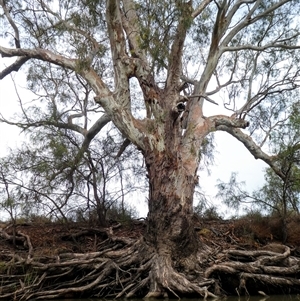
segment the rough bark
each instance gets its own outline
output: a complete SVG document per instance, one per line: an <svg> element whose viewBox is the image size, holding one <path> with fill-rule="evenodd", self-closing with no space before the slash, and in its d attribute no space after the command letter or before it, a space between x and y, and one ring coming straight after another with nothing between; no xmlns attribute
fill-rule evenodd
<svg viewBox="0 0 300 301"><path fill-rule="evenodd" d="M159 155L155 156L151 153L146 158L146 162L150 186L149 199L149 211L147 219L147 231L145 239L147 243L155 249L155 255L150 275L150 289L147 297L163 295L172 292L175 297L179 287L186 287L187 292L191 289L184 278L178 273L184 270L195 268L195 266L190 264L196 262L196 254L200 246L192 223L193 211L193 197L195 182L195 174L188 174L184 168L180 156L174 157L170 152L168 156Z"/></svg>
<svg viewBox="0 0 300 301"><path fill-rule="evenodd" d="M150 185L149 200L148 229L147 238L156 249L159 254L166 254L170 255L174 258L183 257L187 257L194 253L198 249L198 244L192 224L193 208L193 196L195 184L195 174L188 174L182 163L180 158L160 156L147 156L146 161Z"/></svg>
<svg viewBox="0 0 300 301"><path fill-rule="evenodd" d="M261 283L284 285L299 291L299 259L291 257L287 247L281 255L229 250L216 254L201 243L193 227L193 195L197 178L196 174L199 163L199 150L204 137L210 132L216 130L226 131L241 141L254 156L265 161L282 177L276 158L266 154L245 134L238 129L248 127L248 122L234 117L216 116L205 118L203 114L203 101L210 98L206 91L220 59L225 52L251 49L258 51L270 48L295 49L300 46L288 46L274 42L261 47L250 45L229 47L231 40L243 29L270 14L290 0L283 0L270 5L265 11L255 13L260 1L214 2L217 10L205 66L199 80L193 80L194 90L187 100L185 133L181 126L181 112L177 106L181 99L182 58L187 33L191 20L199 15L212 0L204 0L193 11L192 2L183 2L170 49L167 62L168 68L164 86L157 84L148 64L146 55L139 42L142 34L132 1L106 0L106 21L111 50L111 64L114 75L113 85L104 82L92 65L79 68L82 64L79 58L72 59L49 50L39 48L27 49L21 47L18 29L4 3L0 0L0 4L3 8L15 34L16 48L0 47L1 57L17 57L16 61L0 73L0 79L17 70L30 59L37 59L69 69L81 75L91 87L96 95L95 100L106 113L85 136L81 151L85 151L99 129L111 120L124 136L144 153L150 185L147 230L143 239L133 240L115 237L112 229L107 229L107 240L97 247L97 252L85 254L60 254L55 258L34 258L30 237L19 233L18 239L28 245L28 255L23 257L13 254L6 254L0 298L24 300L56 298L77 293L91 297L123 297L141 296L156 297L170 295L200 294L203 298L218 293L218 280L230 275L239 283L231 286L240 293L249 291L247 284L250 279L255 279L254 291L259 289ZM133 76L139 81L147 111L147 119L136 119L131 111L131 98L129 81ZM234 27L235 14L246 2L250 4L248 12ZM254 97L234 115L239 117L262 100ZM56 125L65 128L80 131L73 123ZM78 30L68 21L60 21L69 30ZM93 39L94 49L100 48L98 42L89 35L83 33L84 38ZM17 276L12 279L7 276L12 265ZM204 272L211 256L217 262ZM11 238L5 234L2 230L2 237ZM49 11L44 2L43 9ZM231 78L227 85L233 83ZM263 92L270 93L268 88Z"/></svg>

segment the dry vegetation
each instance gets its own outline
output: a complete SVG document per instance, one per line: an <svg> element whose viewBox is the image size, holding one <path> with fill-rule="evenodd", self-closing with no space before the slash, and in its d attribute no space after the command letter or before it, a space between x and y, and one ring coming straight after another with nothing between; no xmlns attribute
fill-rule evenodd
<svg viewBox="0 0 300 301"><path fill-rule="evenodd" d="M37 222L18 224L15 228L10 224L2 224L0 230L0 268L1 288L0 299L16 300L45 299L68 297L129 297L146 295L150 281L150 267L154 262L154 253L143 240L142 235L146 228L144 221L130 221L125 224L113 223L106 229L86 224L78 223L61 224L57 223L41 223ZM288 240L286 246L280 243L280 221L276 219L248 217L235 220L200 220L195 217L195 228L204 247L201 252L199 270L193 272L189 271L189 282L186 287L186 293L196 291L203 296L238 294L257 294L259 290L267 294L278 293L300 293L300 220L296 218L288 220ZM174 283L174 288L169 284L169 295L179 297ZM174 270L178 271L177 278L183 272L178 265ZM14 240L14 230L16 235Z"/></svg>

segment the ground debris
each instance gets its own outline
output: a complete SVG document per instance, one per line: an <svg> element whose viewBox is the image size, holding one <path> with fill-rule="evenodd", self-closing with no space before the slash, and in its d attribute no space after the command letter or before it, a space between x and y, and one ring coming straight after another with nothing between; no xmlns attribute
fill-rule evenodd
<svg viewBox="0 0 300 301"><path fill-rule="evenodd" d="M126 297L181 297L187 295L199 295L204 298L225 295L251 295L263 293L267 295L277 293L300 293L300 247L296 241L289 240L287 245L283 245L279 242L270 239L276 237L276 233L263 233L263 237L254 232L250 235L249 222L213 220L215 221L198 221L195 225L195 231L203 245L197 257L185 262L173 262L169 257L156 254L154 249L148 246L143 239L145 228L145 222L112 223L107 229L77 223L63 224L54 223L44 224L34 224L6 225L0 229L0 278L1 283L0 300L43 300L56 298L99 297L115 298Z"/></svg>

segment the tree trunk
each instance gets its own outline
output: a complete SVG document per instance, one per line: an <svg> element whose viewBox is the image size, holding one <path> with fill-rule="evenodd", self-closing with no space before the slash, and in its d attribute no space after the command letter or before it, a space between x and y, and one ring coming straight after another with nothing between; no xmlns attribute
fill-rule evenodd
<svg viewBox="0 0 300 301"><path fill-rule="evenodd" d="M150 186L149 195L149 209L148 218L147 239L155 248L158 254L171 255L172 258L176 259L184 257L188 257L196 252L198 247L198 243L192 223L193 211L193 196L195 185L195 179L196 169L194 174L188 174L182 163L179 159L166 156L148 156L146 159Z"/></svg>
<svg viewBox="0 0 300 301"><path fill-rule="evenodd" d="M174 156L170 154L164 155L158 153L154 156L153 152L145 156L150 186L149 193L149 211L147 219L147 232L145 237L147 244L154 248L155 257L153 261L152 269L150 275L151 280L149 297L164 296L167 292L171 292L176 295L175 291L181 292L185 289L178 287L185 286L188 288L188 284L179 272L184 273L194 268L197 261L196 256L200 243L197 237L192 223L193 217L193 195L196 182L196 173L197 169L196 164L193 173L189 173L180 155Z"/></svg>

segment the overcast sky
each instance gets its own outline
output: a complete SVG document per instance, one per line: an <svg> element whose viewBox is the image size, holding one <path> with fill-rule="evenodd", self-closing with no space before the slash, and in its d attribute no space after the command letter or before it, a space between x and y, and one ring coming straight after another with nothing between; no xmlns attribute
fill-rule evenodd
<svg viewBox="0 0 300 301"><path fill-rule="evenodd" d="M228 181L232 172L238 172L238 181L246 181L246 188L250 191L261 187L264 180L263 170L267 165L260 160L256 160L240 142L225 132L215 132L215 139L216 148L215 159L215 164L210 167L211 173L209 176L206 171L200 171L200 185L211 202L227 216L236 213L229 209L225 214L226 207L222 205L221 200L215 200L217 179L224 181ZM10 76L8 76L0 81L0 112L6 117L12 116L18 109L16 93ZM16 146L21 144L22 139L17 128L0 123L0 137L1 141L0 148L0 157L4 156L7 152L8 147L14 148ZM15 79L18 90L22 98L30 100L30 94L25 88L25 75L20 72L16 73L11 74ZM205 105L205 115L208 116L212 114L220 114L225 112L222 106L217 106L209 103ZM147 212L147 205L139 204L140 215L145 216ZM0 57L0 68L3 69L4 60ZM9 63L5 61L7 65Z"/></svg>

